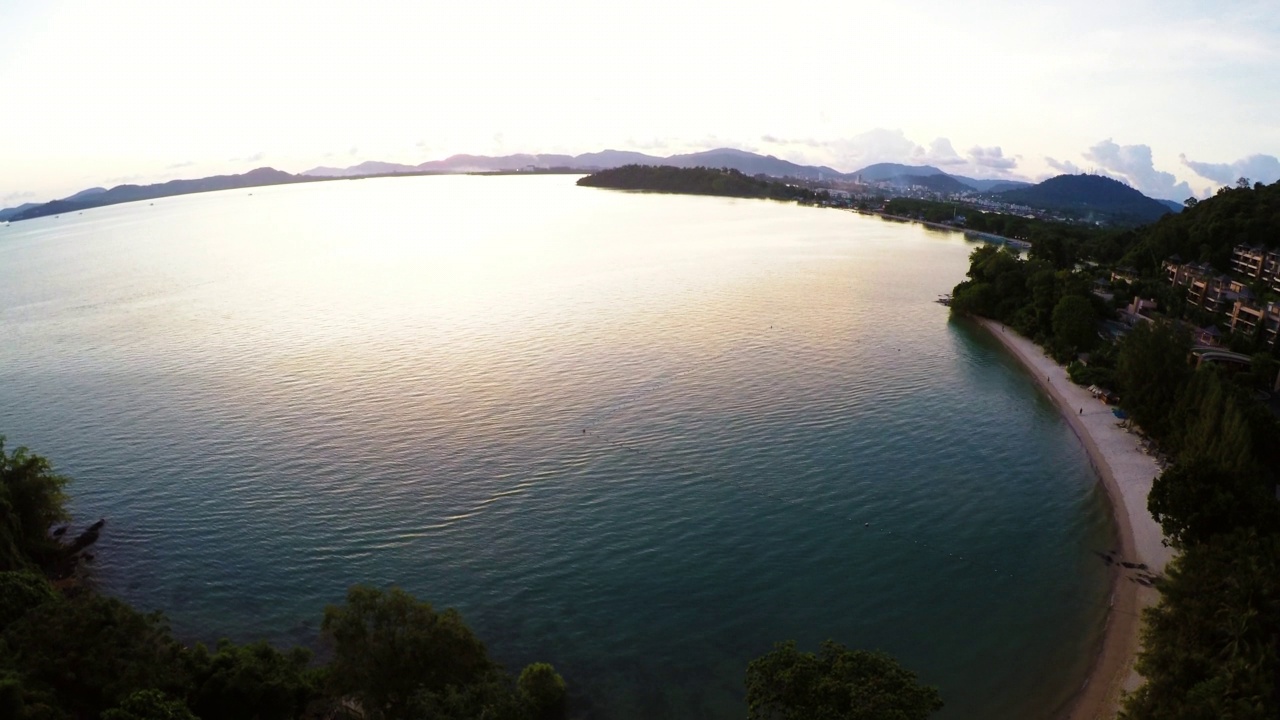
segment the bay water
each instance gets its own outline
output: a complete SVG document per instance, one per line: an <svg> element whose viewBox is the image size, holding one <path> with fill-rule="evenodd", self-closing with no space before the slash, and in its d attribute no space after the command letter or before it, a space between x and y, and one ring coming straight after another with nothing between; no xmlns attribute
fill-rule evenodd
<svg viewBox="0 0 1280 720"><path fill-rule="evenodd" d="M508 668L549 660L570 682L576 717L603 718L743 718L746 663L787 638L812 651L823 639L889 652L944 694L943 718L1051 718L1084 679L1106 618L1107 571L1093 553L1114 543L1105 496L1071 430L998 344L933 301L963 277L973 244L959 235L833 210L761 201L630 193L575 187L573 176L456 176L333 181L167 198L17 223L0 230L0 433L49 457L72 478L73 511L81 522L108 519L93 571L103 589L145 609L164 609L180 637L317 646L320 613L355 583L398 585L439 607L456 607Z"/></svg>

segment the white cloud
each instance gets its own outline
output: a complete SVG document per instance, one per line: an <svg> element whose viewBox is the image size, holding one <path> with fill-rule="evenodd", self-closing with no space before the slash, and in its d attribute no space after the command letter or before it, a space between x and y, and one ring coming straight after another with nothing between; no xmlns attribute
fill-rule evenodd
<svg viewBox="0 0 1280 720"><path fill-rule="evenodd" d="M13 204L19 204L35 197L35 193L28 191L19 191L9 193L0 198L0 206L6 207Z"/></svg>
<svg viewBox="0 0 1280 720"><path fill-rule="evenodd" d="M926 162L937 166L964 165L969 162L957 153L948 138L940 137L932 141L927 152L923 152L919 157Z"/></svg>
<svg viewBox="0 0 1280 720"><path fill-rule="evenodd" d="M1079 166L1072 162L1067 160L1059 161L1051 157L1045 157L1046 163L1054 169L1066 174L1082 174L1082 170Z"/></svg>
<svg viewBox="0 0 1280 720"><path fill-rule="evenodd" d="M1001 146L987 147L975 146L969 150L969 157L972 163L978 166L1000 170L1009 170L1018 166L1016 158L1004 156Z"/></svg>
<svg viewBox="0 0 1280 720"><path fill-rule="evenodd" d="M1184 199L1194 194L1186 182L1178 182L1174 174L1155 169L1150 145L1119 145L1109 138L1096 144L1084 152L1084 157L1093 162L1104 172L1118 176L1140 192L1154 198L1177 200Z"/></svg>
<svg viewBox="0 0 1280 720"><path fill-rule="evenodd" d="M1270 184L1280 180L1280 160L1273 156L1260 154L1255 154L1230 163L1209 163L1190 160L1184 155L1180 155L1183 164L1201 176L1223 185L1234 184L1237 179L1243 177L1255 182Z"/></svg>

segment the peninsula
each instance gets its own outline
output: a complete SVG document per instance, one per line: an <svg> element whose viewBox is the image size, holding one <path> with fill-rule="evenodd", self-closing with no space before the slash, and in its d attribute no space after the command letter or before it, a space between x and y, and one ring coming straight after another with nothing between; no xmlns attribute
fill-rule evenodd
<svg viewBox="0 0 1280 720"><path fill-rule="evenodd" d="M627 165L600 171L577 180L578 186L682 194L707 195L746 198L756 198L806 202L816 202L826 194L808 188L759 176L753 177L735 169L701 167L685 168L645 165Z"/></svg>

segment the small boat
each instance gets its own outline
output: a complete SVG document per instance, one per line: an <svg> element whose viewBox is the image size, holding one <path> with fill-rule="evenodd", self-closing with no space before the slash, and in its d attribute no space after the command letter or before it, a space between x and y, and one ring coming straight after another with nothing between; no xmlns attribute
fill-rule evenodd
<svg viewBox="0 0 1280 720"><path fill-rule="evenodd" d="M937 303L945 306L949 306L952 301L952 297L948 294L943 294L945 295L940 295L936 301Z"/></svg>

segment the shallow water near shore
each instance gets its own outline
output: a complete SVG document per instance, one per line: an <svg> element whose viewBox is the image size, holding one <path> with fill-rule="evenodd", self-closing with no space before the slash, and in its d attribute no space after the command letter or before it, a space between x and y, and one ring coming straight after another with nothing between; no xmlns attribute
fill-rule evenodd
<svg viewBox="0 0 1280 720"><path fill-rule="evenodd" d="M70 476L77 516L108 519L96 570L103 587L143 608L163 608L183 636L314 644L321 612L353 583L398 584L439 606L455 606L508 667L546 659L567 677L584 718L742 718L745 664L781 639L884 649L943 692L946 718L1048 718L1083 680L1105 616L1109 576L1092 551L1110 547L1112 532L1104 495L1069 427L997 343L932 301L963 278L972 244L959 236L842 212L759 201L623 193L574 187L572 177L426 177L332 182L178 197L20 223L0 230L0 434L49 456Z"/></svg>

